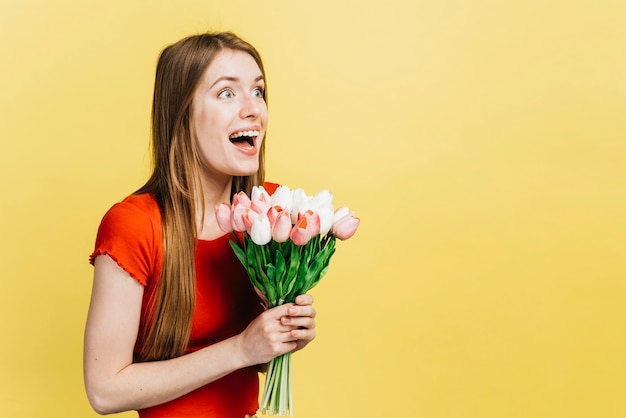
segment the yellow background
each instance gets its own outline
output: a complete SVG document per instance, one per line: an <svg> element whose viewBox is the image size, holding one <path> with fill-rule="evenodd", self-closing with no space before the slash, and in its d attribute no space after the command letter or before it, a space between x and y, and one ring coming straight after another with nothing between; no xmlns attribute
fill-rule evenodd
<svg viewBox="0 0 626 418"><path fill-rule="evenodd" d="M438 1L336 1L269 0L253 1L2 0L0 8L0 415L7 417L94 417L83 392L81 368L82 336L93 270L87 261L101 216L113 203L143 184L149 169L149 118L155 60L162 47L184 36L209 29L232 29L258 46L267 65L271 119L268 140L269 178L313 193L326 187L334 193L336 205L349 205L363 221L354 239L340 244L328 275L314 291L318 313L318 339L295 359L295 417L300 418L353 417L495 418L508 417L626 417L626 3L618 0Z"/></svg>

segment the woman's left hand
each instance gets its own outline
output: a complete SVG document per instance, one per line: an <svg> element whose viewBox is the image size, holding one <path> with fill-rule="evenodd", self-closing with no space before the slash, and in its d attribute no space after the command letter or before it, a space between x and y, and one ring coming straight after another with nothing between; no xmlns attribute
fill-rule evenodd
<svg viewBox="0 0 626 418"><path fill-rule="evenodd" d="M288 310L288 316L281 317L281 324L292 327L290 333L297 344L296 348L292 352L298 351L304 347L316 337L315 322L316 311L313 306L313 296L306 294L297 296L294 304Z"/></svg>

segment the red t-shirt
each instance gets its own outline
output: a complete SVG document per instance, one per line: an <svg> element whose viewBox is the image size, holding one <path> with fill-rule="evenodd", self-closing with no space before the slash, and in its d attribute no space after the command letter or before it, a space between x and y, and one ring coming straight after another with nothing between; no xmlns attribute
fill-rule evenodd
<svg viewBox="0 0 626 418"><path fill-rule="evenodd" d="M188 353L243 332L246 326L264 309L251 284L244 269L232 251L228 234L211 241L198 240L195 257L196 277L196 300ZM148 194L130 196L115 205L106 213L99 227L94 251L89 258L92 265L96 256L106 254L116 261L120 267L145 286L141 316L140 327L146 327L147 304L158 280L163 255L161 215L154 197ZM248 367L234 372L175 400L153 407L138 411L141 418L184 417L241 418L248 414L254 415L258 408L259 383L256 368ZM141 348L142 341L138 340L135 347L135 353Z"/></svg>

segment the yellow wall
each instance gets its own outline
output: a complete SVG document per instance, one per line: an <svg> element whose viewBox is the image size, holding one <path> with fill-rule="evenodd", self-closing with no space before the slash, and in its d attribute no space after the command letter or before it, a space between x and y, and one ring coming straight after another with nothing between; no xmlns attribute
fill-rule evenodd
<svg viewBox="0 0 626 418"><path fill-rule="evenodd" d="M340 244L329 274L313 292L319 313L318 340L295 358L296 418L361 417L487 418L516 417L626 417L626 117L626 3L621 1L467 1L331 1L271 0L249 1L5 0L0 3L0 275L0 415L8 417L94 417L83 393L81 370L82 335L93 269L86 263L99 221L108 206L140 186L148 171L149 111L155 59L163 45L207 28L234 30L256 44L266 60L270 92L269 177L312 193L329 187L339 203L351 206L362 219L362 227L353 240Z"/></svg>

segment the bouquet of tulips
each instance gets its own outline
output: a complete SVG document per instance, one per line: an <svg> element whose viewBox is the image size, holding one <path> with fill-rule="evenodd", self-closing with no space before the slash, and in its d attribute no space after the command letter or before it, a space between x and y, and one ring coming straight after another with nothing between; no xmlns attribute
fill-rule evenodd
<svg viewBox="0 0 626 418"><path fill-rule="evenodd" d="M345 240L354 235L361 221L345 207L334 211L331 193L325 190L314 196L309 196L301 189L291 190L287 187L266 183L267 190L262 186L255 186L250 197L241 191L233 197L232 204L223 203L215 209L219 227L226 232L238 232L243 234L243 240L233 233L234 239L230 243L236 255L246 269L253 285L269 308L295 301L296 296L303 294L315 286L327 271L330 259L334 252L336 239ZM288 411L292 417L291 352L272 359L269 364L260 408L263 413L283 415Z"/></svg>

